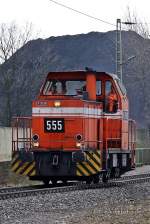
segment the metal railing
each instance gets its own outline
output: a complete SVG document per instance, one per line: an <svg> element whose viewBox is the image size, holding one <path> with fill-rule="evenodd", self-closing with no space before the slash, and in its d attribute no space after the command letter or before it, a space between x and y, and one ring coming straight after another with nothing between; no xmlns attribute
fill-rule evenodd
<svg viewBox="0 0 150 224"><path fill-rule="evenodd" d="M32 147L31 141L32 135L32 131L31 126L32 118L30 117L25 117L15 118L15 116L12 120L12 151L17 151L22 148L24 148L26 150L30 150Z"/></svg>

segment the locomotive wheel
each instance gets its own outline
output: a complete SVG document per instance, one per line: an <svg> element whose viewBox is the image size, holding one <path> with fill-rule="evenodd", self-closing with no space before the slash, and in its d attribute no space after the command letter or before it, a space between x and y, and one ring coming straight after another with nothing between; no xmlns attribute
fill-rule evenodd
<svg viewBox="0 0 150 224"><path fill-rule="evenodd" d="M49 185L49 181L51 180L47 179L43 179L43 182L45 186L48 186Z"/></svg>
<svg viewBox="0 0 150 224"><path fill-rule="evenodd" d="M114 174L115 178L120 178L120 168L116 167L115 169L115 173Z"/></svg>
<svg viewBox="0 0 150 224"><path fill-rule="evenodd" d="M67 185L67 180L64 180L62 181L64 185Z"/></svg>
<svg viewBox="0 0 150 224"><path fill-rule="evenodd" d="M92 178L88 177L86 180L86 184L91 184L92 182Z"/></svg>
<svg viewBox="0 0 150 224"><path fill-rule="evenodd" d="M107 176L109 180L111 177L111 172L112 174L111 169L108 169L107 172Z"/></svg>
<svg viewBox="0 0 150 224"><path fill-rule="evenodd" d="M114 178L115 176L115 170L112 168L110 171L110 178Z"/></svg>
<svg viewBox="0 0 150 224"><path fill-rule="evenodd" d="M99 175L95 175L97 176L94 176L93 181L94 185L95 184L99 183Z"/></svg>
<svg viewBox="0 0 150 224"><path fill-rule="evenodd" d="M108 172L104 172L102 175L102 181L103 183L107 183L109 178L108 177Z"/></svg>
<svg viewBox="0 0 150 224"><path fill-rule="evenodd" d="M52 185L56 186L57 185L57 181L58 180L54 179L52 180L51 181Z"/></svg>

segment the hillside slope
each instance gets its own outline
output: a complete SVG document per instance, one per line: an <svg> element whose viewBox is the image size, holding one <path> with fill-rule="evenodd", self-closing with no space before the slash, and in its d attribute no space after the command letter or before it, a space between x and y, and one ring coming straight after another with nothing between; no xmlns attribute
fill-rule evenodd
<svg viewBox="0 0 150 224"><path fill-rule="evenodd" d="M78 70L83 69L87 66L99 71L105 71L115 73L115 31L109 31L111 32L103 33L93 32L86 34L59 36L61 37L51 37L47 39L39 39L28 42L27 44L20 49L4 64L0 68L0 125L7 125L12 115L31 115L31 101L35 98L42 83L48 71L57 71ZM150 69L150 41L144 39L134 32L130 31L122 31L123 53L123 61L126 61L131 55L136 55L136 58L128 63L123 63L123 81L128 91L130 102L131 117L137 120L139 126L148 126L150 123L150 112L149 108L150 104L150 77L149 73Z"/></svg>

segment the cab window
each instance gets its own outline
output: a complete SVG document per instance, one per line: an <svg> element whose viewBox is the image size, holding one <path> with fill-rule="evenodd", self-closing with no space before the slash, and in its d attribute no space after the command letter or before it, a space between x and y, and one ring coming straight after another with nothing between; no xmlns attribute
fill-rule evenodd
<svg viewBox="0 0 150 224"><path fill-rule="evenodd" d="M86 91L86 82L83 80L48 80L45 85L43 91L43 95L77 95L79 91Z"/></svg>
<svg viewBox="0 0 150 224"><path fill-rule="evenodd" d="M81 95L83 91L86 91L86 81L78 80L74 80L76 81L70 80L72 81L66 81L66 88L67 90L66 95L77 95L81 93Z"/></svg>
<svg viewBox="0 0 150 224"><path fill-rule="evenodd" d="M106 81L105 84L105 95L108 96L111 91L112 87L112 85L111 81Z"/></svg>
<svg viewBox="0 0 150 224"><path fill-rule="evenodd" d="M102 94L102 90L101 86L102 84L100 80L97 80L96 83L96 95L98 96Z"/></svg>
<svg viewBox="0 0 150 224"><path fill-rule="evenodd" d="M105 100L106 104L105 102L105 111L111 113L116 113L118 109L118 101L116 92L111 82L112 81L106 81L105 84L105 98L106 96Z"/></svg>

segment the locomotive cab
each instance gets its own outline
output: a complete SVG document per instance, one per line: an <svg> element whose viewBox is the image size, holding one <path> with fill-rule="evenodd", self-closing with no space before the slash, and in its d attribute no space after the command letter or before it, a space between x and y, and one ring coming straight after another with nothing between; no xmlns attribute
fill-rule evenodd
<svg viewBox="0 0 150 224"><path fill-rule="evenodd" d="M68 180L82 180L98 182L101 173L105 181L109 173L112 177L119 174L131 169L134 167L135 146L135 125L134 121L128 119L128 101L125 90L116 75L101 72L87 71L75 71L71 72L50 72L45 81L36 100L32 103L32 118L18 118L14 120L13 135L13 155L12 170L18 174L27 175L33 180L43 180L46 184L50 181L53 183L59 180L65 181ZM20 121L23 121L23 127Z"/></svg>

